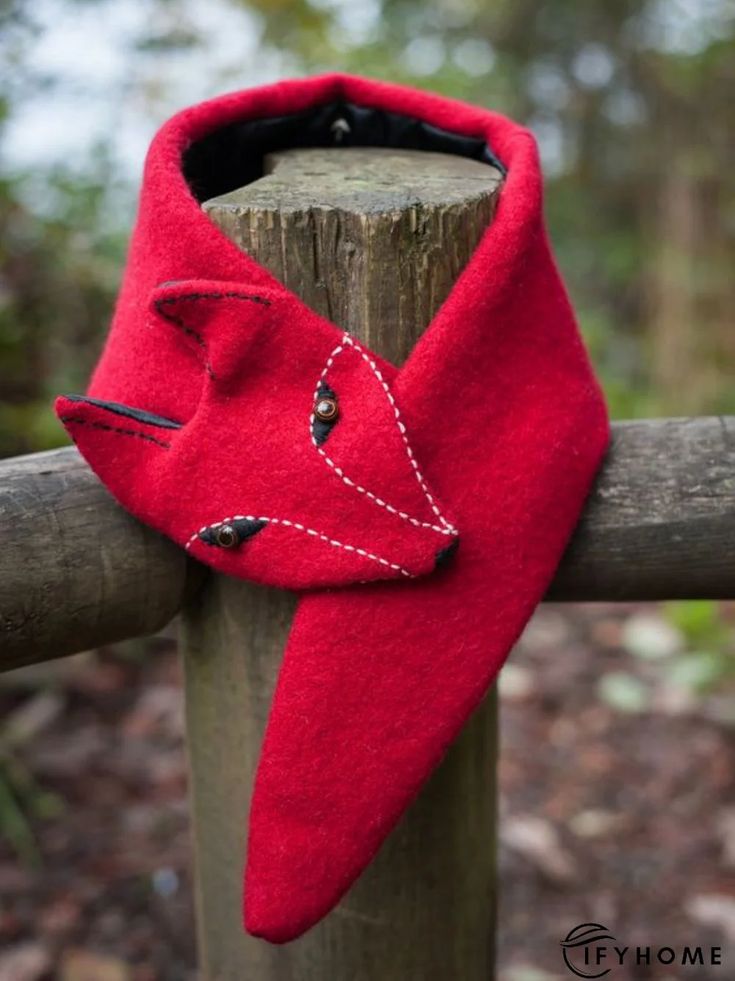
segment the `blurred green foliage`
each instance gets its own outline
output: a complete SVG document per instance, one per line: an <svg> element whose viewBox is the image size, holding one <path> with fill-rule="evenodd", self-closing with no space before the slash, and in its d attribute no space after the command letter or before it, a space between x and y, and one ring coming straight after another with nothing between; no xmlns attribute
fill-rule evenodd
<svg viewBox="0 0 735 981"><path fill-rule="evenodd" d="M732 621L732 611L717 601L699 600L665 603L664 611L669 622L680 631L686 642L686 650L668 667L667 676L671 682L697 692L707 692L720 686L724 680L735 678L735 661L732 654L735 649L735 625Z"/></svg>
<svg viewBox="0 0 735 981"><path fill-rule="evenodd" d="M37 782L30 768L23 763L20 757L3 751L0 755L0 839L8 842L15 853L27 868L37 869L42 865L41 854L33 828L33 820L57 817L63 812L64 806L60 798L43 787Z"/></svg>
<svg viewBox="0 0 735 981"><path fill-rule="evenodd" d="M26 452L59 444L60 435L49 405L53 392L83 387L101 343L118 281L126 231L108 221L104 204L113 184L108 163L102 155L91 161L82 179L59 168L44 174L47 206L43 211L30 208L18 192L19 179L0 183L0 200L2 293L0 297L0 374L2 397L0 404L0 449Z"/></svg>
<svg viewBox="0 0 735 981"><path fill-rule="evenodd" d="M342 69L419 85L500 109L528 123L539 137L547 175L547 206L552 238L615 416L734 410L735 397L726 368L735 356L732 324L735 237L735 143L732 139L731 95L735 73L735 3L731 0L624 0L620 2L556 0L448 0L433 6L414 0L371 0L359 5L343 0L225 0L210 15L216 21L228 7L249 19L239 22L244 52L256 49L263 76ZM52 446L64 439L49 410L54 392L84 386L108 324L134 209L135 177L120 164L113 118L107 138L74 154L73 165L53 159L22 166L0 155L0 455ZM211 89L203 78L201 95L238 85L238 43L230 44L231 66L218 61L223 31L202 31L203 14L184 0L156 0L120 51L131 67L111 104L134 110L149 130L182 99L185 58L196 54L211 66ZM63 79L34 66L34 45L55 33L54 19L38 22L31 0L8 0L0 9L0 149L9 124L22 127L29 92L52 98ZM58 12L93 7L112 16L136 8L137 0L60 0Z"/></svg>
<svg viewBox="0 0 735 981"><path fill-rule="evenodd" d="M720 605L717 601L705 600L681 601L667 603L665 607L669 621L680 630L689 647L717 648L723 645L732 633L733 627L724 622L720 616Z"/></svg>

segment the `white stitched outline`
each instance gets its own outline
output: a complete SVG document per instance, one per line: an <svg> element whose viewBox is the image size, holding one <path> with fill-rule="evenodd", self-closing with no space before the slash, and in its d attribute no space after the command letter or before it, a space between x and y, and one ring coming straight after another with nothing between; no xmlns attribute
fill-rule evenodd
<svg viewBox="0 0 735 981"><path fill-rule="evenodd" d="M395 420L416 478L432 510L440 522L441 526L420 520L394 507L369 490L351 480L317 443L314 434L315 415L313 409L310 418L310 430L312 443L327 464L342 480L348 486L369 498L377 505L407 521L417 527L427 528L445 535L458 536L458 530L444 518L434 500L421 473L407 438L406 428L401 419L399 410L392 394L377 365L354 339L345 332L340 343L331 353L317 382L313 402L315 407L318 400L320 387L335 359L344 349L347 344L356 351L370 367L383 389L395 415Z"/></svg>
<svg viewBox="0 0 735 981"><path fill-rule="evenodd" d="M414 575L399 565L361 548L341 542L300 523L286 519L248 515L236 515L222 519L215 523L204 526L191 535L184 548L188 550L203 532L217 528L230 522L243 520L263 522L269 524L278 524L298 530L338 548L355 553L401 573L404 577L415 578Z"/></svg>

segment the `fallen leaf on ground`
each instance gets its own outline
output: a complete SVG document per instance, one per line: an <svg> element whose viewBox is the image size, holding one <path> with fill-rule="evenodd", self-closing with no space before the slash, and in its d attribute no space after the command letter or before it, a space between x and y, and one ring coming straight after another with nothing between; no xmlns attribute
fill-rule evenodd
<svg viewBox="0 0 735 981"><path fill-rule="evenodd" d="M500 837L502 843L534 864L551 881L564 884L574 881L577 877L575 864L571 855L563 848L556 828L544 819L531 816L513 816L501 822Z"/></svg>
<svg viewBox="0 0 735 981"><path fill-rule="evenodd" d="M704 926L708 926L721 930L730 941L735 941L735 898L729 895L711 894L702 894L693 897L687 901L685 908L691 919Z"/></svg>
<svg viewBox="0 0 735 981"><path fill-rule="evenodd" d="M82 950L70 950L63 956L61 968L60 981L130 981L131 976L129 968L122 962L116 958L100 955L90 951Z"/></svg>
<svg viewBox="0 0 735 981"><path fill-rule="evenodd" d="M40 945L33 943L27 943L11 948L0 955L0 981L39 981L48 971L51 967L51 960L47 951Z"/></svg>

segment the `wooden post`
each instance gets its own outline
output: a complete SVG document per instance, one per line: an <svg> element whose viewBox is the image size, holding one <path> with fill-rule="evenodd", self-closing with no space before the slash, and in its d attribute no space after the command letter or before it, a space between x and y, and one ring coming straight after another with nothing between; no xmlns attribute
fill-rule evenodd
<svg viewBox="0 0 735 981"><path fill-rule="evenodd" d="M249 797L264 724L295 602L292 596L213 575L183 615L183 641L196 860L200 960L205 981L487 981L493 977L495 862L495 710L492 698L483 706L367 872L328 918L298 941L279 948L243 935L240 921L241 877ZM337 150L300 150L272 155L263 179L204 205L213 221L312 307L399 365L435 313L492 217L501 175L487 165L448 155L357 148Z"/></svg>

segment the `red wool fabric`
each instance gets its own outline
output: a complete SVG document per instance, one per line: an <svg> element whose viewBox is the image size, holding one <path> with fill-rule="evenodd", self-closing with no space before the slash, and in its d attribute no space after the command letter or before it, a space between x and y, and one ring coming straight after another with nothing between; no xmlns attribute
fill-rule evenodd
<svg viewBox="0 0 735 981"><path fill-rule="evenodd" d="M328 912L366 866L486 692L552 578L609 441L607 415L544 231L539 163L532 134L498 114L424 92L338 74L238 92L183 112L164 126L151 147L128 265L109 340L86 397L59 398L58 411L86 459L122 504L221 572L303 591L288 642L257 772L250 816L244 906L245 928L276 943L294 939ZM356 143L444 148L476 156L484 143L507 171L495 218L438 314L400 371L377 358L309 309L212 226L195 197L212 190L211 174L231 166L232 154L218 159L205 139L215 132L237 133L236 158L248 169L247 139L262 139L263 130L237 130L238 123L300 114L298 145L320 140L342 111L348 113ZM314 423L314 405L325 392L335 395L340 415L328 432ZM217 540L224 523L234 525L235 547ZM189 148L207 146L185 177Z"/></svg>
<svg viewBox="0 0 735 981"><path fill-rule="evenodd" d="M114 388L104 358L87 398L61 396L56 411L89 462L122 504L220 572L283 588L300 589L347 584L381 578L410 578L434 571L437 555L457 535L438 509L433 513L429 489L417 481L406 441L398 426L388 382L397 373L283 289L212 280L191 279L154 288L141 321L161 382L167 379L167 364L184 358L187 369L196 371L193 414L184 400L174 419L131 413L131 407L170 411L168 402L126 394L126 382L113 367ZM322 445L314 440L314 407L322 384L338 393L339 417ZM241 547L220 548L211 534L224 525L242 525L245 521L264 523ZM140 325L124 318L119 328L136 336ZM178 374L171 372L171 387L177 386ZM355 488L372 489L373 498ZM124 371L135 373L135 361Z"/></svg>

